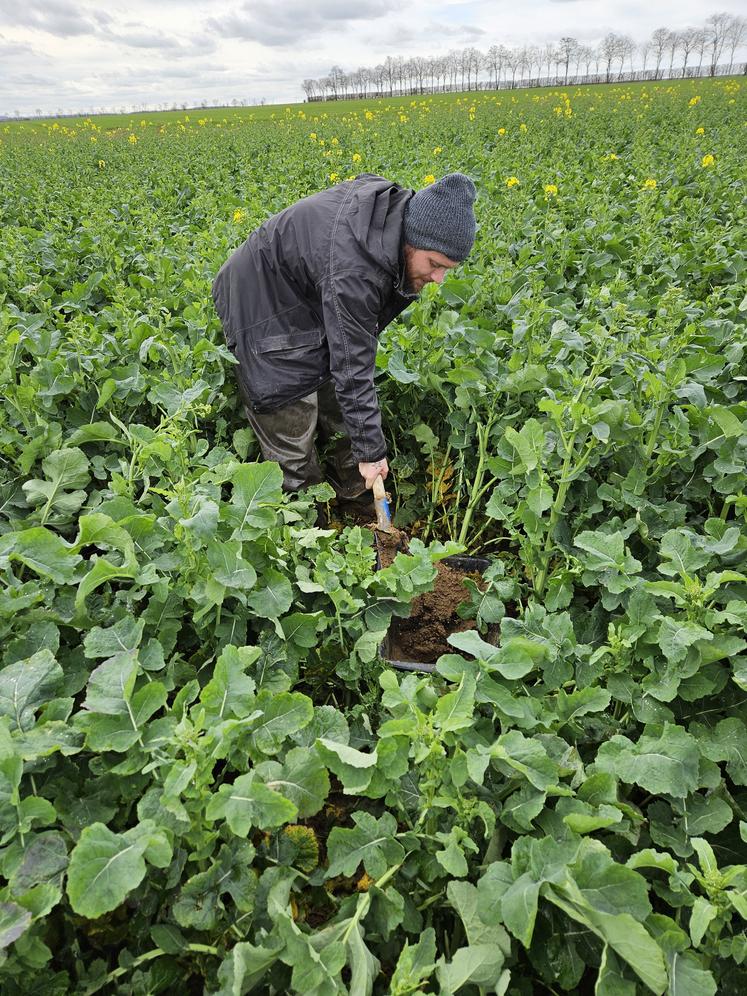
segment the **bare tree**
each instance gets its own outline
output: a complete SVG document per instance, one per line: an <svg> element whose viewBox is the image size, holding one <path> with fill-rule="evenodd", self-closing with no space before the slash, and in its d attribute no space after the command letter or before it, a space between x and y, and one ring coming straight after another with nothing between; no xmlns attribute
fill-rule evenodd
<svg viewBox="0 0 747 996"><path fill-rule="evenodd" d="M564 70L564 83L567 84L568 78L569 64L574 57L579 46L576 38L567 36L563 36L560 40L557 51L559 56L559 61Z"/></svg>
<svg viewBox="0 0 747 996"><path fill-rule="evenodd" d="M302 87L306 96L307 100L310 100L314 95L316 87L316 81L312 79L305 79L302 84Z"/></svg>
<svg viewBox="0 0 747 996"><path fill-rule="evenodd" d="M703 60L708 43L709 37L707 30L702 26L698 31L695 47L699 57L698 70L698 74L699 76L702 66Z"/></svg>
<svg viewBox="0 0 747 996"><path fill-rule="evenodd" d="M679 46L684 58L682 70L683 79L686 76L687 66L691 53L696 49L700 30L692 27L689 27L679 32Z"/></svg>
<svg viewBox="0 0 747 996"><path fill-rule="evenodd" d="M504 58L504 63L511 73L511 83L512 89L515 85L515 79L517 70L520 65L521 56L518 50L513 48L507 48Z"/></svg>
<svg viewBox="0 0 747 996"><path fill-rule="evenodd" d="M642 71L645 73L649 56L650 56L652 49L652 44L650 40L647 40L639 45L639 49L642 59Z"/></svg>
<svg viewBox="0 0 747 996"><path fill-rule="evenodd" d="M600 51L605 69L606 82L609 82L611 77L611 69L613 62L619 57L620 47L620 37L613 32L608 32L600 43Z"/></svg>
<svg viewBox="0 0 747 996"><path fill-rule="evenodd" d="M740 16L733 16L727 34L726 44L729 48L730 58L728 72L731 73L734 61L736 51L743 41L747 32L747 19Z"/></svg>
<svg viewBox="0 0 747 996"><path fill-rule="evenodd" d="M670 32L668 28L662 27L655 30L652 34L650 42L652 52L655 59L655 79L660 79L660 68L663 57L669 41Z"/></svg>
<svg viewBox="0 0 747 996"><path fill-rule="evenodd" d="M672 79L673 71L673 64L675 55L681 43L681 37L678 31L669 31L666 41L665 50L669 52L670 59L669 60L668 77Z"/></svg>
<svg viewBox="0 0 747 996"><path fill-rule="evenodd" d="M708 47L710 51L710 75L715 76L717 66L725 45L731 25L732 15L725 12L710 15L706 20L706 30L708 34Z"/></svg>
<svg viewBox="0 0 747 996"><path fill-rule="evenodd" d="M489 73L489 79L494 82L495 87L497 88L499 75L502 65L503 54L502 53L502 47L497 45L491 45L486 54L486 63Z"/></svg>
<svg viewBox="0 0 747 996"><path fill-rule="evenodd" d="M550 77L552 64L555 58L555 47L551 44L546 44L542 50L542 59L547 68L547 76Z"/></svg>

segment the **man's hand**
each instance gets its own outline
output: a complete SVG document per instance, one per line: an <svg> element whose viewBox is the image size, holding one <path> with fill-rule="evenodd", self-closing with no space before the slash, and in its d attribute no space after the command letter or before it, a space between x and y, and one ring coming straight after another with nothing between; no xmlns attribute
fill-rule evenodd
<svg viewBox="0 0 747 996"><path fill-rule="evenodd" d="M361 475L365 481L366 488L371 489L376 478L379 474L385 480L389 471L387 460L385 459L370 463L362 462L358 464L358 468Z"/></svg>

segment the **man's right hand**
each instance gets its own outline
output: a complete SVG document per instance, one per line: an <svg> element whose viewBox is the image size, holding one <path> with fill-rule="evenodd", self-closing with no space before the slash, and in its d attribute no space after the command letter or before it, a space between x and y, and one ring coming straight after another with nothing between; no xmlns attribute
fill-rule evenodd
<svg viewBox="0 0 747 996"><path fill-rule="evenodd" d="M389 471L387 460L385 458L378 461L369 463L361 461L358 465L359 472L364 479L366 488L371 489L376 478L380 475L385 480Z"/></svg>

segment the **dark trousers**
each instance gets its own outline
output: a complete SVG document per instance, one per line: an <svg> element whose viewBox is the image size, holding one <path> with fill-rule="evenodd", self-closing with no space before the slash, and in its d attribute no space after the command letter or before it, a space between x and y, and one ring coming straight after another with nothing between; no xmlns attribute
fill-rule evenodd
<svg viewBox="0 0 747 996"><path fill-rule="evenodd" d="M365 492L365 483L358 470L358 463L353 455L332 382L328 382L317 391L272 412L259 414L245 406L247 417L258 439L264 459L278 462L283 471L283 487L285 491L294 492L327 479L341 498L354 498ZM324 474L315 444L317 438L322 447L334 439Z"/></svg>

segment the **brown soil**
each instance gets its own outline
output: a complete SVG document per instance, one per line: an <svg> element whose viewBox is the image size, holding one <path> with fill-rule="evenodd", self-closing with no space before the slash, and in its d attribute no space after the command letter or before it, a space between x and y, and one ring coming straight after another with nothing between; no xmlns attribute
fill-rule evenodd
<svg viewBox="0 0 747 996"><path fill-rule="evenodd" d="M433 590L414 599L410 616L405 619L393 619L389 632L390 638L388 659L412 662L433 663L444 653L458 653L446 640L450 634L477 628L475 621L462 619L456 614L457 606L469 599L469 593L463 582L465 578L471 578L479 584L482 578L479 573L463 573L441 562L436 565L438 573Z"/></svg>
<svg viewBox="0 0 747 996"><path fill-rule="evenodd" d="M408 538L406 534L393 527L392 532L387 532L377 529L375 523L368 523L368 527L374 532L376 549L377 549L381 568L385 568L391 566L398 552L407 552L408 546Z"/></svg>

